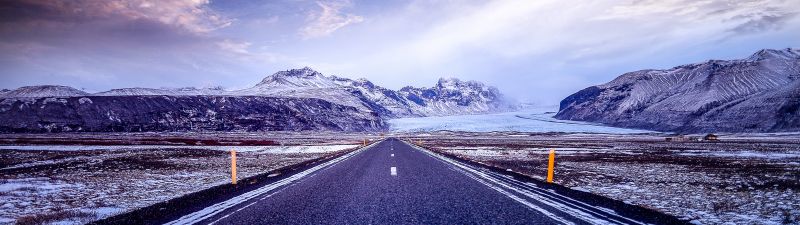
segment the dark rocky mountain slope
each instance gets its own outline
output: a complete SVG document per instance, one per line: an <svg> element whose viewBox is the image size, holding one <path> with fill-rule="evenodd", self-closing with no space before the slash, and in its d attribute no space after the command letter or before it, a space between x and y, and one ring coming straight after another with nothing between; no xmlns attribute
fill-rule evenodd
<svg viewBox="0 0 800 225"><path fill-rule="evenodd" d="M290 131L313 130L353 131L377 131L385 129L386 124L378 115L362 112L353 107L340 105L317 99L282 98L259 96L85 96L81 97L64 97L4 99L0 107L0 132L69 132L74 131L97 132L185 131Z"/></svg>
<svg viewBox="0 0 800 225"><path fill-rule="evenodd" d="M679 66L664 70L643 70L624 74L605 84L589 87L569 96L560 102L560 110L554 117L560 119L596 122L614 126L664 131L685 132L773 132L800 131L800 51L793 49L771 50L760 50L748 58L732 60L711 60L706 62Z"/></svg>

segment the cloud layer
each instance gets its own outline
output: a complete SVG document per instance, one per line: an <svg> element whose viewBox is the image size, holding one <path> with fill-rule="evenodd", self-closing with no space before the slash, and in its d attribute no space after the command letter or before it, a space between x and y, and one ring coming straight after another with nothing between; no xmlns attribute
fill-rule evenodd
<svg viewBox="0 0 800 225"><path fill-rule="evenodd" d="M367 78L392 89L407 85L430 86L442 75L485 81L498 86L509 95L538 102L553 103L583 87L604 82L624 72L648 68L662 68L714 58L738 58L762 48L800 47L800 6L795 0L648 0L626 1L608 0L569 2L555 0L513 1L452 0L442 1L292 0L227 0L223 1L193 0L156 1L152 0L83 0L61 1L31 0L0 0L0 80L4 88L41 84L64 84L96 90L134 86L148 87L202 85L221 85L236 89L252 85L271 72L295 67L310 66L327 74Z"/></svg>
<svg viewBox="0 0 800 225"><path fill-rule="evenodd" d="M320 10L311 12L308 16L309 23L304 27L300 31L301 36L306 39L321 37L329 35L339 29L352 24L363 22L364 18L360 16L352 14L344 13L343 10L353 4L349 1L319 1L315 3L320 7Z"/></svg>
<svg viewBox="0 0 800 225"><path fill-rule="evenodd" d="M163 1L139 0L85 0L63 1L29 0L11 0L3 2L0 8L4 16L0 17L4 29L12 28L41 29L63 26L70 27L107 21L128 22L145 20L183 29L187 31L200 33L207 32L230 25L230 21L207 8L209 0L185 0Z"/></svg>

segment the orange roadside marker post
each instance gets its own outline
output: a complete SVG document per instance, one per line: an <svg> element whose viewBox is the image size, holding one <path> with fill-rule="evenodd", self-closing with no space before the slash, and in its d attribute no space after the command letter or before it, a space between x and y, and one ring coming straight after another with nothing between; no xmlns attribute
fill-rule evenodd
<svg viewBox="0 0 800 225"><path fill-rule="evenodd" d="M231 174L232 184L236 185L237 183L237 174L236 156L236 152L235 150L231 150Z"/></svg>
<svg viewBox="0 0 800 225"><path fill-rule="evenodd" d="M555 150L553 149L551 149L549 153L548 171L547 174L547 183L551 183L553 182L554 170Z"/></svg>

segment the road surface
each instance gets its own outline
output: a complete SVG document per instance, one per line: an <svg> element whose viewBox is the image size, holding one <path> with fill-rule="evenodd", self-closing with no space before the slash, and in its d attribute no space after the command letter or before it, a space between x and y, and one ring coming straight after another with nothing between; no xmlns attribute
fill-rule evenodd
<svg viewBox="0 0 800 225"><path fill-rule="evenodd" d="M620 215L611 210L589 205L526 182L517 181L511 177L456 161L410 145L397 139L390 138L279 181L179 218L168 224L467 224L644 224L638 221Z"/></svg>

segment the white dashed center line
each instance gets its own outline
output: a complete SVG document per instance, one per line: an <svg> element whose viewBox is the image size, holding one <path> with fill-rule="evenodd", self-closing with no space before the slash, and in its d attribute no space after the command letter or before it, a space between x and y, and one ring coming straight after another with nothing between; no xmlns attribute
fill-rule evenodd
<svg viewBox="0 0 800 225"><path fill-rule="evenodd" d="M391 157L394 157L394 154L391 154Z"/></svg>
<svg viewBox="0 0 800 225"><path fill-rule="evenodd" d="M397 168L395 167L391 167L390 170L391 175L393 176L397 176Z"/></svg>

